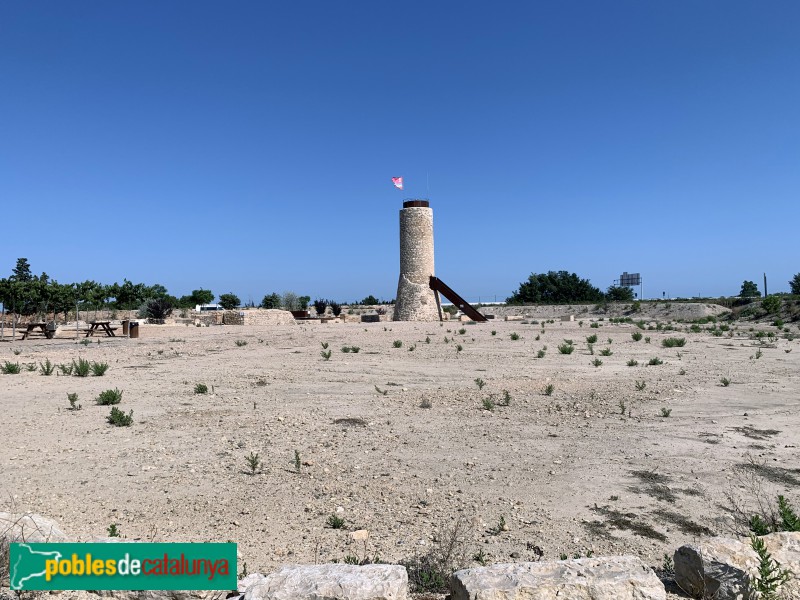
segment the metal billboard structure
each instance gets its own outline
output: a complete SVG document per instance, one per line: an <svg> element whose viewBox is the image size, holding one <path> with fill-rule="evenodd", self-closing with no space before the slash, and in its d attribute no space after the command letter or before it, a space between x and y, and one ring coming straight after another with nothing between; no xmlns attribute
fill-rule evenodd
<svg viewBox="0 0 800 600"><path fill-rule="evenodd" d="M631 273L623 272L620 277L619 281L621 286L629 287L633 287L641 285L641 273Z"/></svg>

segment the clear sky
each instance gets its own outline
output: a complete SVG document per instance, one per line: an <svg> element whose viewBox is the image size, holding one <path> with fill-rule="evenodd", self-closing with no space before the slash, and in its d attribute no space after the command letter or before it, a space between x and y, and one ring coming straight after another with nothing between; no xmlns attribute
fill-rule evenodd
<svg viewBox="0 0 800 600"><path fill-rule="evenodd" d="M504 299L532 272L568 269L604 289L623 271L643 273L645 297L737 294L744 278L759 282L766 270L771 291L788 291L788 280L800 270L800 1L641 1L397 2L44 1L0 1L0 276L9 276L18 256L62 282L85 279L161 283L177 296L201 286L259 302L265 293L288 291L346 301L370 295L394 298L399 268L398 212L405 198L429 197L434 210L437 275L469 300ZM404 176L406 190L394 190L390 177Z"/></svg>

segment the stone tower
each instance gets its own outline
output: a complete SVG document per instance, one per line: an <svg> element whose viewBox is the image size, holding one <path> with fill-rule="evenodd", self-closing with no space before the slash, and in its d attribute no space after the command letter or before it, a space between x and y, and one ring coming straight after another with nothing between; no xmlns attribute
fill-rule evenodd
<svg viewBox="0 0 800 600"><path fill-rule="evenodd" d="M437 295L430 287L430 278L434 273L433 214L428 201L422 200L412 200L403 202L403 208L400 212L400 272L393 321L440 321L440 309Z"/></svg>

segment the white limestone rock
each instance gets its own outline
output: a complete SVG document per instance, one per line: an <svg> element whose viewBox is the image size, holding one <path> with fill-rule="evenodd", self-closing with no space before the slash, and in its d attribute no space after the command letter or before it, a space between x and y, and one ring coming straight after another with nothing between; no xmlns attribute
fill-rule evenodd
<svg viewBox="0 0 800 600"><path fill-rule="evenodd" d="M666 600L665 588L654 572L637 557L623 556L574 559L573 560L507 564L502 564L459 571L452 576L451 582L452 600L561 600L565 598L572 600Z"/></svg>
<svg viewBox="0 0 800 600"><path fill-rule="evenodd" d="M286 566L248 587L244 596L245 600L406 600L408 593L408 577L404 567L397 565L370 565L360 566L337 564L325 564L321 565L296 565Z"/></svg>

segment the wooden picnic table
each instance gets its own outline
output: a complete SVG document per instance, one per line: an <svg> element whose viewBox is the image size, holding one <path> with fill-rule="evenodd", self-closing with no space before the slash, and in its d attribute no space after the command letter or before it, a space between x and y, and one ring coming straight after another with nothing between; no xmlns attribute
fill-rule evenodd
<svg viewBox="0 0 800 600"><path fill-rule="evenodd" d="M110 321L90 321L90 327L86 331L86 337L93 336L96 331L100 331L105 332L105 335L111 337L115 337L114 331L118 328L114 327L110 327Z"/></svg>
<svg viewBox="0 0 800 600"><path fill-rule="evenodd" d="M21 340L27 339L32 332L36 329L40 329L47 339L53 339L55 332L55 328L49 328L48 323L40 322L34 323L28 323L25 330L22 334Z"/></svg>

